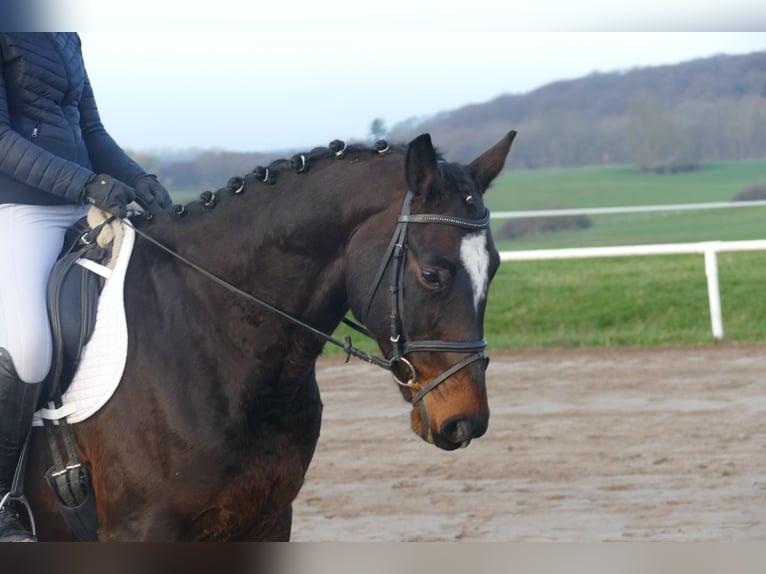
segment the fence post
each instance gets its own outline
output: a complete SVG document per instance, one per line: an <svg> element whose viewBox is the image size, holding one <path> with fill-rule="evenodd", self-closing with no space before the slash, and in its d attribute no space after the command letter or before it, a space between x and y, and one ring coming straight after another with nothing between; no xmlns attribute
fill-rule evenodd
<svg viewBox="0 0 766 574"><path fill-rule="evenodd" d="M723 339L723 327L718 275L716 246L712 244L705 246L704 255L707 280L709 303L713 338L719 340Z"/></svg>

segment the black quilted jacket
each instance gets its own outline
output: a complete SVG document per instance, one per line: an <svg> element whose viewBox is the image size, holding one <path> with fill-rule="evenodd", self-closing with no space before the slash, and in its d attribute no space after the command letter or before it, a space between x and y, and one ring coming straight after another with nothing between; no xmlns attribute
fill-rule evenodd
<svg viewBox="0 0 766 574"><path fill-rule="evenodd" d="M66 203L83 203L83 188L95 173L106 173L130 185L144 172L115 142L106 131L100 119L93 93L83 62L79 35L72 33L0 33L0 203L18 203L47 205Z"/></svg>

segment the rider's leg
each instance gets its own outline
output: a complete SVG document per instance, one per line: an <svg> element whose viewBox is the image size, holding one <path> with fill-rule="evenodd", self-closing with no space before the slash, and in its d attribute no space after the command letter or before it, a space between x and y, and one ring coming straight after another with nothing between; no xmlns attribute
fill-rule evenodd
<svg viewBox="0 0 766 574"><path fill-rule="evenodd" d="M0 542L14 541L19 542L34 541L34 537L20 522L17 510L13 505L13 501L6 498L11 492L20 454L26 440L31 424L32 418L42 385L41 383L25 383L17 375L12 359L6 349L0 347Z"/></svg>
<svg viewBox="0 0 766 574"><path fill-rule="evenodd" d="M52 345L46 300L47 281L52 267L62 247L65 231L85 213L81 206L43 206L0 204L0 461L0 501L9 493L17 465L20 452L30 428L32 415L42 382L50 369L52 354ZM22 528L9 504L0 513L0 540L29 540L34 538Z"/></svg>

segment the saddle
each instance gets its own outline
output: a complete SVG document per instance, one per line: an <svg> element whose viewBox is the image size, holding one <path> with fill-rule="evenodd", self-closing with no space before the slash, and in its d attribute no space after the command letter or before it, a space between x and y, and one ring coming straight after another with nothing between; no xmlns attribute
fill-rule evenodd
<svg viewBox="0 0 766 574"><path fill-rule="evenodd" d="M87 218L81 219L67 231L63 250L50 275L47 293L47 304L53 340L53 360L38 407L43 407L65 392L71 383L79 365L82 350L92 335L95 326L98 297L106 280L98 271L100 266L107 268L113 254L117 251L109 237L113 232L112 228L107 226L108 220L97 223L99 211L90 210Z"/></svg>
<svg viewBox="0 0 766 574"><path fill-rule="evenodd" d="M53 341L53 360L38 406L46 431L54 465L47 472L45 477L71 530L81 540L90 541L97 540L98 519L89 471L78 459L62 396L71 384L80 365L82 352L95 330L99 296L114 265L122 240L122 223L96 208L91 208L87 217L80 220L66 232L63 250L52 270L48 285L47 302Z"/></svg>

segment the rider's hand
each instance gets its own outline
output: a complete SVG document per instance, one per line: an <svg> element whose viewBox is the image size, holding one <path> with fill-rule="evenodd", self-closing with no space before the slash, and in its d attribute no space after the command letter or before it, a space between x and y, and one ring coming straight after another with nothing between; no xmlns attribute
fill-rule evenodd
<svg viewBox="0 0 766 574"><path fill-rule="evenodd" d="M149 174L145 174L136 179L134 186L137 201L140 205L154 214L162 211L169 210L172 206L172 201L168 192L158 181L155 175Z"/></svg>
<svg viewBox="0 0 766 574"><path fill-rule="evenodd" d="M95 206L120 218L125 218L127 215L127 205L133 201L136 197L134 189L106 174L97 174L91 178L84 188L84 199Z"/></svg>

